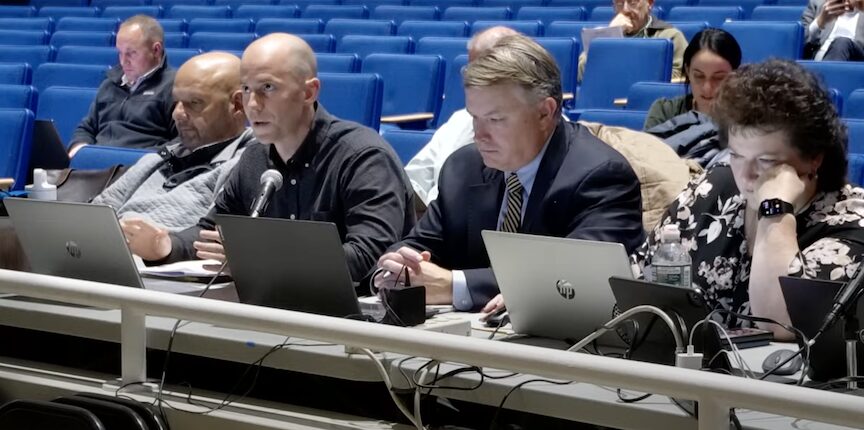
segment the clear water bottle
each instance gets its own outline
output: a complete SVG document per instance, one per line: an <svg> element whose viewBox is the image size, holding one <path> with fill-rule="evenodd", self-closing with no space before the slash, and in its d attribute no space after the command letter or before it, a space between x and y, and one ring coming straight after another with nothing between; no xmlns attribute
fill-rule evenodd
<svg viewBox="0 0 864 430"><path fill-rule="evenodd" d="M663 227L661 231L661 244L652 257L651 264L651 270L654 282L691 288L691 259L688 250L681 243L680 232L678 226L674 224L670 224Z"/></svg>

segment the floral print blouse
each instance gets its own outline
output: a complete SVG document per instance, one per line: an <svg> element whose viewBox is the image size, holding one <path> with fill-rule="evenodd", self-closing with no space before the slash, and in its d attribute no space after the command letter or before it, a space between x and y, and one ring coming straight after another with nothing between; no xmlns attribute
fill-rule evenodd
<svg viewBox="0 0 864 430"><path fill-rule="evenodd" d="M681 232L682 244L689 249L692 262L692 283L704 291L714 307L750 315L748 288L751 262L744 230L745 201L738 191L729 164L720 164L705 172L701 177L694 179L669 207L646 241L632 256L635 271L640 276L646 264L650 264L650 255L658 248L661 226L676 222ZM788 272L792 276L845 282L853 277L864 255L864 189L846 184L840 191L818 193L808 207L796 215L798 243L801 251L791 263Z"/></svg>

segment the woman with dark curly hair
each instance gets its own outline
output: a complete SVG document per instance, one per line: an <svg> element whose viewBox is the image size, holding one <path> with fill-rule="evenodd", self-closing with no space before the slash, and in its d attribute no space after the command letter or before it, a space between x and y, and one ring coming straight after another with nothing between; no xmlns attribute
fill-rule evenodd
<svg viewBox="0 0 864 430"><path fill-rule="evenodd" d="M703 289L717 306L739 313L769 318L784 324L791 324L777 277L790 276L847 281L855 274L864 254L864 189L846 184L846 131L825 89L813 75L793 62L773 60L762 63L744 66L727 78L714 105L714 114L722 141L730 151L730 163L717 165L691 184L673 203L647 240L634 256L641 270L650 262L645 259L657 246L661 227L673 223L679 226L684 245L691 251L693 284ZM790 339L789 333L774 325L765 325L780 339ZM730 325L747 324L733 319L729 320Z"/></svg>

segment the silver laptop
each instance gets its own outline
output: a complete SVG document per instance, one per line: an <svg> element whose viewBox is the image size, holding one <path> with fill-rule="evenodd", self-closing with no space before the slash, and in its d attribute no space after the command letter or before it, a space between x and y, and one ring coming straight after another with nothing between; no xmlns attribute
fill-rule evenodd
<svg viewBox="0 0 864 430"><path fill-rule="evenodd" d="M359 318L362 314L347 264L337 228L334 223L228 215L216 215L216 221L222 235L226 253L240 302L244 303L339 317L353 316Z"/></svg>
<svg viewBox="0 0 864 430"><path fill-rule="evenodd" d="M482 235L491 265L508 310L513 330L517 333L556 339L580 340L613 318L615 300L608 282L611 276L632 278L632 273L624 245L616 243L550 237L494 231L482 231ZM601 338L604 345L625 346L624 342L617 336L605 335Z"/></svg>
<svg viewBox="0 0 864 430"><path fill-rule="evenodd" d="M7 197L4 202L22 247L30 263L31 270L36 273L112 284L137 288L145 288L158 291L187 294L193 294L200 291L200 285L155 279L142 281L121 229L115 212L110 206L80 203L49 201Z"/></svg>

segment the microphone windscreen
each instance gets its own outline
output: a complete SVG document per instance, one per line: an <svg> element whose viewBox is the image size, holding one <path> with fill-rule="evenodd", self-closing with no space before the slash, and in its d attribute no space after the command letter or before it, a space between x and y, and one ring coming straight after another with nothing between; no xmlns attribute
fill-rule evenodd
<svg viewBox="0 0 864 430"><path fill-rule="evenodd" d="M282 174L278 171L274 169L269 169L262 173L259 184L264 184L270 180L274 185L275 190L281 189L283 182L283 178Z"/></svg>

